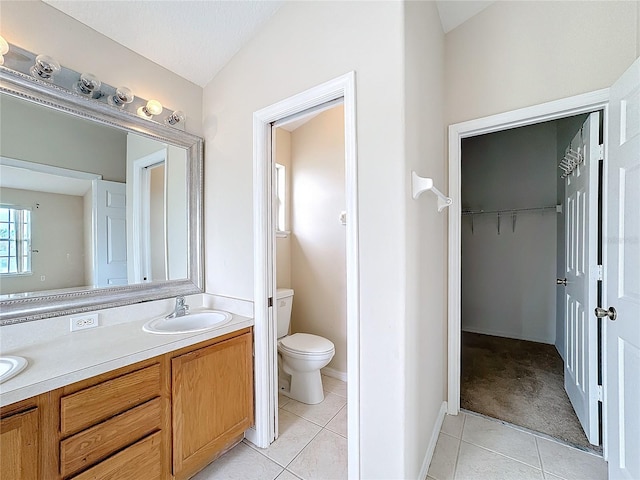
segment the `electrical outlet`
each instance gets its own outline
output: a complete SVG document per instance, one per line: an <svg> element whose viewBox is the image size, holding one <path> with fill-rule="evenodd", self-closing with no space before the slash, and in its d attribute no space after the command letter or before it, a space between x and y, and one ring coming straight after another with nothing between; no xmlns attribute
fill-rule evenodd
<svg viewBox="0 0 640 480"><path fill-rule="evenodd" d="M97 312L96 314L87 314L70 318L70 330L73 331L84 329L94 328L99 325L99 320Z"/></svg>

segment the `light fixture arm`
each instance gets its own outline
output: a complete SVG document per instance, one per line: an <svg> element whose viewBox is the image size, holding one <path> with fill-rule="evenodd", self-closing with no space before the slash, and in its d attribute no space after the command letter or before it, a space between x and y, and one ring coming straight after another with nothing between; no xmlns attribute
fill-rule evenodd
<svg viewBox="0 0 640 480"><path fill-rule="evenodd" d="M445 208L449 206L453 203L452 199L444 194L434 186L432 178L421 177L417 175L415 171L412 171L412 195L413 199L417 199L422 193L429 190L437 196L437 204L438 212L441 212Z"/></svg>

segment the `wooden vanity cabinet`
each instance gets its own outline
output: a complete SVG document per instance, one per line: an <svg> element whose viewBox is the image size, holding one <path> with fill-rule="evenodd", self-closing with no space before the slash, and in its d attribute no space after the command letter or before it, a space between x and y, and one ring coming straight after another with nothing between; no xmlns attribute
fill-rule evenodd
<svg viewBox="0 0 640 480"><path fill-rule="evenodd" d="M43 479L55 478L57 452L55 444L57 427L55 416L57 412L49 392L0 408L0 479L22 480Z"/></svg>
<svg viewBox="0 0 640 480"><path fill-rule="evenodd" d="M39 420L37 406L25 411L4 416L0 420L0 478L18 480L39 480L39 458L40 454L38 436Z"/></svg>
<svg viewBox="0 0 640 480"><path fill-rule="evenodd" d="M172 382L173 462L173 474L177 480L189 478L236 443L242 439L244 433L253 423L253 380L252 337L250 332L174 357L171 362Z"/></svg>
<svg viewBox="0 0 640 480"><path fill-rule="evenodd" d="M253 376L252 331L248 328L106 373L2 408L0 412L0 479L23 480L178 480L189 478L243 438L243 434L253 423Z"/></svg>
<svg viewBox="0 0 640 480"><path fill-rule="evenodd" d="M166 359L159 357L149 361L131 366L112 373L61 389L59 401L59 429L60 433L59 452L59 470L61 478L77 480L89 479L98 480L138 480L142 478L150 480L163 480L168 478L169 441L170 429L163 426L169 423L168 382L163 387Z"/></svg>

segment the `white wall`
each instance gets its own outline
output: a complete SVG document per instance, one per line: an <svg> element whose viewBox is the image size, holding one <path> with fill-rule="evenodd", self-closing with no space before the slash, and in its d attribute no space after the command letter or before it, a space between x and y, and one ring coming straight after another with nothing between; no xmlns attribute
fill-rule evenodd
<svg viewBox="0 0 640 480"><path fill-rule="evenodd" d="M39 253L32 253L32 275L26 275L3 277L1 281L0 293L4 294L68 288L85 285L84 246L84 197L7 188L2 188L0 202L31 208L31 226L32 248ZM41 280L42 275L45 279Z"/></svg>
<svg viewBox="0 0 640 480"><path fill-rule="evenodd" d="M638 1L497 1L465 23L448 33L446 37L445 88L447 125L608 87L620 76L640 53L638 45Z"/></svg>
<svg viewBox="0 0 640 480"><path fill-rule="evenodd" d="M6 96L0 96L0 155L10 158L102 175L104 180L124 182L126 175L126 133L122 131L65 114L24 100Z"/></svg>
<svg viewBox="0 0 640 480"><path fill-rule="evenodd" d="M358 192L359 197L361 353L360 386L361 461L363 478L405 478L407 464L414 466L423 460L407 450L407 437L415 438L406 432L405 351L405 308L406 302L405 239L408 172L404 160L404 62L403 5L395 2L293 2L285 5L249 44L243 48L204 90L205 162L205 199L206 287L209 292L252 300L253 296L253 253L252 118L253 112L323 82L355 69L357 78ZM428 403L420 406L434 417L438 407ZM439 90L429 90L428 100L437 100L441 94ZM436 261L434 277L444 277ZM442 129L436 128L435 135L440 146ZM442 249L434 252L433 257L445 257ZM437 226L433 235L442 238L442 232ZM436 290L435 294L441 301L445 295ZM443 161L435 152L433 162ZM442 358L433 368L440 371ZM444 339L433 340L441 345Z"/></svg>
<svg viewBox="0 0 640 480"><path fill-rule="evenodd" d="M472 216L463 216L462 231L462 329L474 332L553 344L556 336L556 264L557 214L553 211L542 213L518 213L514 232L511 216L505 215L501 220L500 235L497 228L497 215L473 215L473 233L471 227ZM549 122L462 140L462 210L504 210L556 206L557 172L556 123Z"/></svg>
<svg viewBox="0 0 640 480"><path fill-rule="evenodd" d="M167 278L171 280L187 278L188 266L189 239L186 234L188 226L187 193L185 187L188 181L187 168L187 158L185 149L171 145L169 145L167 151L166 172L166 198L164 202L166 210L166 221L168 226L167 237L167 251L168 255Z"/></svg>
<svg viewBox="0 0 640 480"><path fill-rule="evenodd" d="M285 205L285 228L290 229L291 222L290 218L291 180L291 133L283 128L277 128L276 130L274 147L276 162L284 166L286 175L285 186ZM291 235L279 236L276 239L276 282L277 288L292 288L291 275Z"/></svg>
<svg viewBox="0 0 640 480"><path fill-rule="evenodd" d="M291 135L291 286L295 292L292 313L291 333L301 332L319 335L331 340L335 346L335 354L328 367L346 375L347 369L346 294L346 229L339 221L340 212L346 210L345 188L344 106L337 106L324 112L293 131Z"/></svg>
<svg viewBox="0 0 640 480"><path fill-rule="evenodd" d="M404 7L404 122L405 132L403 182L403 199L405 211L405 241L406 255L404 259L391 248L383 252L402 264L404 286L406 290L405 311L394 316L394 323L401 324L404 317L405 328L403 341L405 361L402 387L405 393L404 430L404 452L405 474L394 478L418 478L439 409L445 397L446 369L446 230L448 210L438 213L434 196L427 192L417 200L412 199L410 189L410 171L415 170L421 175L433 178L436 186L446 192L444 148L443 99L444 38L435 2L405 2ZM397 408L393 403L381 405L382 410ZM371 401L373 397L363 397L365 401ZM389 161L400 162L399 157ZM384 196L385 189L378 192Z"/></svg>
<svg viewBox="0 0 640 480"><path fill-rule="evenodd" d="M7 41L35 53L41 53L53 56L61 65L79 72L92 72L102 81L115 87L123 85L131 88L135 95L147 99L157 99L166 107L173 110L183 110L187 117L185 130L198 135L202 135L202 89L198 86L141 56L75 20L41 1L1 1L0 6L0 30Z"/></svg>
<svg viewBox="0 0 640 480"><path fill-rule="evenodd" d="M151 275L150 281L167 280L166 264L165 223L165 164L156 167L150 168L149 191L150 201L149 224Z"/></svg>

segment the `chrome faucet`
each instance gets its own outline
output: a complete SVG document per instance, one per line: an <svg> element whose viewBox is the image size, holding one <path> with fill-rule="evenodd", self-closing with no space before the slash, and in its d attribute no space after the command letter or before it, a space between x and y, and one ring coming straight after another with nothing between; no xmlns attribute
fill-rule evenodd
<svg viewBox="0 0 640 480"><path fill-rule="evenodd" d="M184 296L176 296L176 302L174 311L165 318L175 318L184 316L189 313L189 305L185 304L185 300Z"/></svg>

